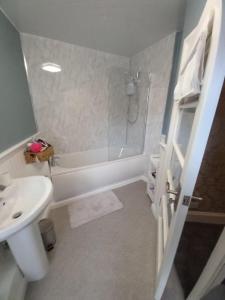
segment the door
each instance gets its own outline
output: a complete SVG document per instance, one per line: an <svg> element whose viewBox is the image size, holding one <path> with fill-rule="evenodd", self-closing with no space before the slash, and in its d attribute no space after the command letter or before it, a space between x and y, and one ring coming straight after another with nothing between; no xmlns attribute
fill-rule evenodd
<svg viewBox="0 0 225 300"><path fill-rule="evenodd" d="M193 164L191 154L194 150L194 142L197 137L197 128L199 124L199 116L200 102L197 100L187 104L174 103L174 108L170 131L171 135L168 141L166 153L165 174L165 180L160 203L161 226L163 232L162 237L163 242L161 258L161 262L158 262L158 273L155 297L156 300L160 299L164 290L171 269L186 217L191 199L193 190L198 172L198 169L192 169ZM198 158L200 164L201 162L204 151L203 149L198 151Z"/></svg>
<svg viewBox="0 0 225 300"><path fill-rule="evenodd" d="M214 6L215 18L212 32L210 49L206 66L204 80L200 96L194 101L189 101L185 103L178 102L174 103L166 150L164 168L164 176L160 179L164 181L162 191L159 193L160 197L159 203L158 236L159 234L158 244L160 249L158 257L157 276L155 294L155 300L160 300L164 291L173 263L176 252L191 201L201 201L201 199L194 197L193 192L209 135L223 83L225 71L225 41L221 38L225 33L225 25L222 16L222 8L219 4L223 5L221 1L212 1L218 4Z"/></svg>

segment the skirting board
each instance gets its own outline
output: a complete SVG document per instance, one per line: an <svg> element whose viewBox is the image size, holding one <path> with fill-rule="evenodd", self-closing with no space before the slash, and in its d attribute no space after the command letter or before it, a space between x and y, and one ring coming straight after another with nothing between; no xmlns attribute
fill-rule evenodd
<svg viewBox="0 0 225 300"><path fill-rule="evenodd" d="M43 213L42 218L43 216L47 217L50 211L51 210L57 208L62 207L71 203L72 203L77 200L103 192L121 187L138 181L141 180L146 182L147 180L145 176L143 175L141 176L135 177L127 180L103 187L74 197L63 200L59 202L54 202L50 203L49 207L45 210L44 214Z"/></svg>

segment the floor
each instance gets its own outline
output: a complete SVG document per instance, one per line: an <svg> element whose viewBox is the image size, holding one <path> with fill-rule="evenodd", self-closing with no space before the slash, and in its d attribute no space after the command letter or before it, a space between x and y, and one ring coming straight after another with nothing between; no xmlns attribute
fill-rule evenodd
<svg viewBox="0 0 225 300"><path fill-rule="evenodd" d="M202 272L222 232L224 225L220 224L209 224L193 222L186 222L184 226L175 259L175 264L176 268L184 293L185 297L187 297L193 288Z"/></svg>
<svg viewBox="0 0 225 300"><path fill-rule="evenodd" d="M182 288L175 266L172 267L167 283L167 284L162 297L161 300L185 300L183 288Z"/></svg>
<svg viewBox="0 0 225 300"><path fill-rule="evenodd" d="M57 235L57 243L56 247L50 254L50 270L46 278L38 282L29 284L26 296L26 300L97 300L153 300L153 294L155 277L156 237L156 223L150 209L150 202L145 193L145 183L140 181L115 190L114 192L124 205L123 209L81 226L75 229L71 229L68 220L68 216L67 207L57 209L52 212L51 217L54 222Z"/></svg>
<svg viewBox="0 0 225 300"><path fill-rule="evenodd" d="M209 292L206 296L201 299L203 300L221 300L225 299L225 285L223 284L217 286Z"/></svg>

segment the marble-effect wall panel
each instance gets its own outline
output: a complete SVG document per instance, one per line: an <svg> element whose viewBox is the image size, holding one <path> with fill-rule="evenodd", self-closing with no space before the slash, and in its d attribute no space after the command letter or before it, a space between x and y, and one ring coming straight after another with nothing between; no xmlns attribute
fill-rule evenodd
<svg viewBox="0 0 225 300"><path fill-rule="evenodd" d="M108 87L109 91L109 118L108 131L109 135L108 136L109 140L108 142L109 148L115 148L113 147L119 148L125 145L126 139L127 114L128 106L128 98L126 94L125 81L126 83L126 74L127 70L120 68L115 68L111 70L109 77L109 83Z"/></svg>
<svg viewBox="0 0 225 300"><path fill-rule="evenodd" d="M22 44L28 67L28 75L35 114L39 129L44 137L55 146L57 153L66 153L83 151L111 146L125 146L137 148L140 153L144 149L147 154L157 153L161 132L171 70L175 38L174 33L132 57L131 59L110 54L28 34L22 34ZM137 121L133 124L127 122L128 97L126 95L125 72L134 74L141 70L140 80L138 87L139 108ZM57 73L49 73L41 70L41 64L48 61L60 64L63 72ZM131 120L135 115L137 109L136 102L131 99L130 108ZM151 84L149 84L148 73L152 73ZM147 102L149 85L150 89L149 103Z"/></svg>
<svg viewBox="0 0 225 300"><path fill-rule="evenodd" d="M108 122L109 116L108 97L108 81L111 70L116 67L129 69L129 58L119 56L73 45L58 41L22 33L21 37L23 49L28 68L28 75L31 91L35 115L38 123L39 130L46 139L55 146L56 152L61 153L68 153L106 147L108 146ZM41 64L45 62L54 62L62 66L62 72L56 73L52 73L46 72L41 69Z"/></svg>
<svg viewBox="0 0 225 300"><path fill-rule="evenodd" d="M146 128L145 140L145 144L144 149L146 153L151 154L157 154L159 151L159 146L166 103L168 90L172 67L173 61L173 57L175 41L175 37L176 33L172 33L172 34L161 40L155 44L151 46L140 52L131 58L131 68L132 72L140 71L144 73L150 73L150 88L148 106L148 112ZM147 89L145 88L141 93L142 100L141 102L143 106L146 100L147 102Z"/></svg>
<svg viewBox="0 0 225 300"><path fill-rule="evenodd" d="M148 90L150 85L148 73L142 70L139 75L139 78L136 84L135 94L130 97L130 107L128 116L127 129L127 141L128 147L133 147L135 146L138 152L136 154L142 153L144 149L145 139L145 133L147 116L148 104ZM131 71L134 77L136 76L136 72ZM137 120L134 122L132 121Z"/></svg>

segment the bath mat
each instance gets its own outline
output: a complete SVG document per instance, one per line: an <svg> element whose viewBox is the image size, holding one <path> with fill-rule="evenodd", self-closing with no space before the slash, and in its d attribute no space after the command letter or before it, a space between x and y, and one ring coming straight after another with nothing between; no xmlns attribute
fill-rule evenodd
<svg viewBox="0 0 225 300"><path fill-rule="evenodd" d="M81 225L89 222L111 213L120 209L124 206L123 205L112 191L108 191L106 192L100 193L93 196L88 197L77 200L73 203L68 206L68 210L69 214L70 224L73 229Z"/></svg>

